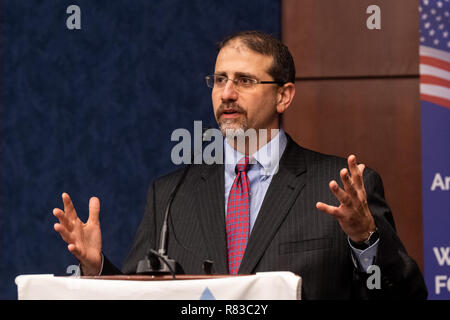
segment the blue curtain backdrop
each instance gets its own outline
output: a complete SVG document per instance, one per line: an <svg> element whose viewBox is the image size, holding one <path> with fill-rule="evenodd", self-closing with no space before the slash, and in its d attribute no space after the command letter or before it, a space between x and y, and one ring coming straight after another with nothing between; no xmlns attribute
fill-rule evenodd
<svg viewBox="0 0 450 320"><path fill-rule="evenodd" d="M201 120L206 124L215 124L212 112L210 93L204 82L204 75L212 72L216 56L215 45L225 34L244 29L258 29L280 37L280 4L278 0L219 1L79 0L0 0L0 294L0 298L15 299L17 295L14 279L17 275L50 273L64 275L68 265L77 264L52 226L56 221L51 212L54 207L62 207L61 192L69 192L83 221L88 217L88 199L95 195L101 199L101 221L104 251L117 266L121 265L132 243L133 236L144 211L145 195L149 182L175 168L170 159L170 152L175 143L170 141L171 132L178 127L193 130L193 120ZM67 30L67 7L73 3L81 8L81 30Z"/></svg>

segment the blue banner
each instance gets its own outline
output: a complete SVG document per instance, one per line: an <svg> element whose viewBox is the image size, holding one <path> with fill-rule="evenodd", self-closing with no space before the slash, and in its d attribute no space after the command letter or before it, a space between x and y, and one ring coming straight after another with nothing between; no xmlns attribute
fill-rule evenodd
<svg viewBox="0 0 450 320"><path fill-rule="evenodd" d="M448 31L450 16L450 2L421 0L419 10L421 27L420 34L420 85L421 107L422 157L422 183L423 211L425 279L429 292L429 299L450 299L450 39Z"/></svg>

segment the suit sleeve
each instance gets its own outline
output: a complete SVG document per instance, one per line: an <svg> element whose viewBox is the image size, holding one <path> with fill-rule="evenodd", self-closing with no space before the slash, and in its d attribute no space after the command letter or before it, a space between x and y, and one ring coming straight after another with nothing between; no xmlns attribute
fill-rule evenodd
<svg viewBox="0 0 450 320"><path fill-rule="evenodd" d="M367 282L368 278L372 275L362 272L355 268L354 274L357 296L364 299L426 299L427 295L427 291L422 274L416 263L408 254L397 234L392 213L384 198L384 189L380 176L374 171L366 168L364 174L364 180L368 203L371 212L374 218L380 237L377 252L373 264L379 267L381 279L380 284L381 289L368 289Z"/></svg>
<svg viewBox="0 0 450 320"><path fill-rule="evenodd" d="M122 274L121 270L119 270L103 253L103 262L102 269L100 275L118 275Z"/></svg>

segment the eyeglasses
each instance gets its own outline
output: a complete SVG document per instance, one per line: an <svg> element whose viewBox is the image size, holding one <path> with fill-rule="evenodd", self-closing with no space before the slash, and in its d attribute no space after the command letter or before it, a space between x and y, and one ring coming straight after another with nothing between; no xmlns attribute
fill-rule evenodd
<svg viewBox="0 0 450 320"><path fill-rule="evenodd" d="M253 78L242 76L238 77L235 79L228 78L227 76L221 75L209 75L205 77L207 86L210 88L214 88L223 89L228 81L229 80L233 82L237 89L250 90L255 88L257 84L274 84L283 85L283 82L275 81L261 81Z"/></svg>

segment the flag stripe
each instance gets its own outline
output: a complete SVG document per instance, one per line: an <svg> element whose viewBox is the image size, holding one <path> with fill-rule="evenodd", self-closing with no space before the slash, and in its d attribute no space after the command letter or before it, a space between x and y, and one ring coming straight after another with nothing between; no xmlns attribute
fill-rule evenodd
<svg viewBox="0 0 450 320"><path fill-rule="evenodd" d="M421 94L424 94L434 96L448 100L449 100L450 94L450 89L441 86L429 84L420 84L420 90Z"/></svg>
<svg viewBox="0 0 450 320"><path fill-rule="evenodd" d="M431 57L424 56L420 56L420 64L424 64L432 66L443 69L447 71L450 71L450 63L443 60Z"/></svg>
<svg viewBox="0 0 450 320"><path fill-rule="evenodd" d="M434 67L426 65L420 65L420 74L423 75L431 75L442 78L448 80L450 80L450 72Z"/></svg>
<svg viewBox="0 0 450 320"><path fill-rule="evenodd" d="M433 84L450 88L450 80L446 80L441 78L430 75L421 75L420 78L420 83L423 84Z"/></svg>
<svg viewBox="0 0 450 320"><path fill-rule="evenodd" d="M427 101L450 109L450 100L443 98L437 97L430 95L425 94L421 94L420 96L421 100Z"/></svg>
<svg viewBox="0 0 450 320"><path fill-rule="evenodd" d="M443 60L447 62L450 62L450 53L440 50L425 46L420 46L420 56L426 56L435 58Z"/></svg>

